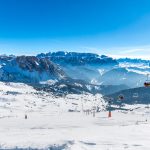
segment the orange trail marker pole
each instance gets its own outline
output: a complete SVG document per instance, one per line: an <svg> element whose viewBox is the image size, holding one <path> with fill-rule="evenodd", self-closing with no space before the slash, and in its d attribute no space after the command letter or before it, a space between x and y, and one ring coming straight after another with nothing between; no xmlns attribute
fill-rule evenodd
<svg viewBox="0 0 150 150"><path fill-rule="evenodd" d="M108 116L109 118L112 117L111 111L109 111Z"/></svg>
<svg viewBox="0 0 150 150"><path fill-rule="evenodd" d="M109 99L108 104L108 109L109 113L108 111L108 116L109 118L112 117L111 112L111 99Z"/></svg>

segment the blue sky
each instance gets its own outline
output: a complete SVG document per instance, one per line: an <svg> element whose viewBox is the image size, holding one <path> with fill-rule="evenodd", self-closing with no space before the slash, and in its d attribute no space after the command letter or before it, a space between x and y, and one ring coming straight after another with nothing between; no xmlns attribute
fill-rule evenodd
<svg viewBox="0 0 150 150"><path fill-rule="evenodd" d="M32 55L43 52L63 50L68 51L89 52L93 52L101 54L104 54L116 57L141 57L147 59L150 54L150 0L0 0L0 53L12 54L23 55L21 54Z"/></svg>

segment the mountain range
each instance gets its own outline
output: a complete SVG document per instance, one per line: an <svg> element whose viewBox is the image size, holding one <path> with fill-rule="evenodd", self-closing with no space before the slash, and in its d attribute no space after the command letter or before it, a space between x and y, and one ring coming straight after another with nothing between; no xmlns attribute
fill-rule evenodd
<svg viewBox="0 0 150 150"><path fill-rule="evenodd" d="M9 55L11 56L3 55L0 56L0 81L9 82L21 82L30 84L34 85L38 89L50 90L56 93L79 93L86 92L107 94L112 94L112 93L131 88L141 87L146 79L146 74L150 73L150 60L132 59L126 58L118 59L114 59L110 57L104 55L100 55L91 53L85 53L69 52L59 51L57 52L42 53L35 56L19 56Z"/></svg>

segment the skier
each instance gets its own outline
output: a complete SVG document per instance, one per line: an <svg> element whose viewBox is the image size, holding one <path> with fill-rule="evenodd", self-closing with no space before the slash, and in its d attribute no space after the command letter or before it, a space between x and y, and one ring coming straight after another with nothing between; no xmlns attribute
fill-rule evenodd
<svg viewBox="0 0 150 150"><path fill-rule="evenodd" d="M27 119L27 115L25 113L25 119Z"/></svg>

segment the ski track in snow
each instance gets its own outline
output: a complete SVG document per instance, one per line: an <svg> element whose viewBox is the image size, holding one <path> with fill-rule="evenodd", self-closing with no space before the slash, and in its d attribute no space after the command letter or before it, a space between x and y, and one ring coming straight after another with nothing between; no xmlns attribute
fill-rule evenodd
<svg viewBox="0 0 150 150"><path fill-rule="evenodd" d="M106 107L106 103L102 99L100 94L95 96L88 94L79 95L71 94L64 97L56 97L51 94L34 90L33 88L27 85L19 83L6 83L0 82L0 149L15 149L13 150L21 149L23 150L28 149L32 150L36 149L63 150L129 150L150 150L150 143L149 145L150 137L150 108L143 105L125 105L125 108L134 109L133 111L112 111L112 118L107 118L108 112L104 108ZM99 106L101 111L97 113L95 117L91 113L88 115L81 110L93 109L93 106ZM25 120L25 114L29 117Z"/></svg>

